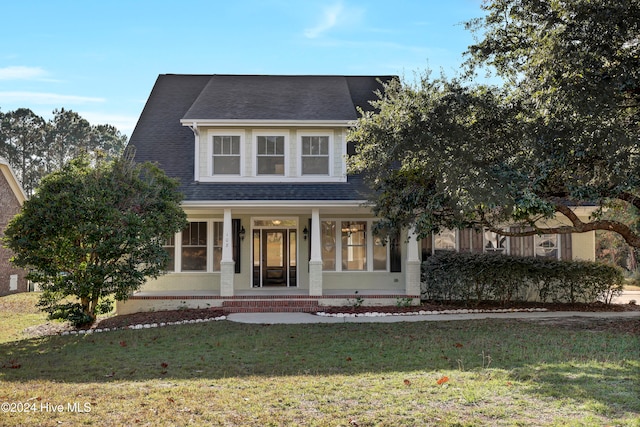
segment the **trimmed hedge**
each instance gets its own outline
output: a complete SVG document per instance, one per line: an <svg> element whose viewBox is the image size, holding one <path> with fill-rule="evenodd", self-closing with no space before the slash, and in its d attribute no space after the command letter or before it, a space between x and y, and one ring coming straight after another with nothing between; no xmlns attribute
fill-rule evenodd
<svg viewBox="0 0 640 427"><path fill-rule="evenodd" d="M575 303L579 302L590 303L598 301L609 303L614 296L621 294L624 281L623 273L619 268L609 265L587 261L564 261L545 258L523 257L489 253L465 253L443 252L432 256L422 263L421 296L423 300L456 301L475 303L482 301L496 301L504 304L515 301L530 301Z"/></svg>

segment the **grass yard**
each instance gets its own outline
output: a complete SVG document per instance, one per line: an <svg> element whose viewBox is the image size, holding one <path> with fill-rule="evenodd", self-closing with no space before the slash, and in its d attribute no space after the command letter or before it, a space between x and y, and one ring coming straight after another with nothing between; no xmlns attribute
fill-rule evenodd
<svg viewBox="0 0 640 427"><path fill-rule="evenodd" d="M608 330L597 331L519 321L429 322L381 324L249 325L225 321L139 330L128 330L80 336L58 336L24 339L16 329L43 319L19 320L34 313L6 315L11 297L1 297L0 368L0 425L153 425L223 425L410 426L421 425L454 426L502 425L509 426L554 426L640 426L640 336ZM6 321L19 324L14 329L5 325Z"/></svg>

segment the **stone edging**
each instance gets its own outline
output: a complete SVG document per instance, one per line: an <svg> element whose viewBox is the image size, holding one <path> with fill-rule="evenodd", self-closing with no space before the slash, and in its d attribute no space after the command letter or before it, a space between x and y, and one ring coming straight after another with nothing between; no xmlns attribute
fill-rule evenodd
<svg viewBox="0 0 640 427"><path fill-rule="evenodd" d="M453 314L497 313L526 312L544 312L549 311L545 308L529 308L527 309L464 309L444 310L428 311L422 310L413 312L389 313L382 312L348 313L336 313L316 312L315 315L322 317L336 317L340 318L349 317L375 317L398 316L432 315ZM121 330L135 330L148 329L176 325L204 323L214 321L226 320L227 316L220 316L214 318L196 319L172 322L164 322L148 324L139 324L118 328L103 328L72 330L59 332L59 335L86 335L105 332Z"/></svg>
<svg viewBox="0 0 640 427"><path fill-rule="evenodd" d="M444 310L428 311L422 310L413 312L395 313L376 312L354 313L335 313L317 312L316 315L323 317L375 317L398 316L432 315L453 314L465 314L488 313L501 313L524 312L544 312L549 311L545 308L530 308L526 309L462 309Z"/></svg>
<svg viewBox="0 0 640 427"><path fill-rule="evenodd" d="M131 325L119 328L98 328L92 329L63 331L58 335L85 335L89 334L129 329L134 330L147 329L175 325L203 323L214 321L226 320L227 316L220 316L220 317L201 319L196 319L172 322L164 322L148 324L143 324Z"/></svg>

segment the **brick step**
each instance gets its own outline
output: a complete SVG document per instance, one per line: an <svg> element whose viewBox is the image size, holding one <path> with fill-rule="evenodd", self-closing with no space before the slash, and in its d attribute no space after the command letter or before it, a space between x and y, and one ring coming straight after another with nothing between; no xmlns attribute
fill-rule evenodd
<svg viewBox="0 0 640 427"><path fill-rule="evenodd" d="M222 307L224 311L231 313L246 313L269 312L314 312L318 311L318 301L314 300L298 300L240 300L224 301Z"/></svg>

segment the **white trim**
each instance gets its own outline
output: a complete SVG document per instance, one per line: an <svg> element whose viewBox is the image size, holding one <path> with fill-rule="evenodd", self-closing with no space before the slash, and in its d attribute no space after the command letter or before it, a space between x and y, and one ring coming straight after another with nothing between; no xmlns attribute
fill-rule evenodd
<svg viewBox="0 0 640 427"><path fill-rule="evenodd" d="M290 184L311 182L322 183L337 183L346 182L346 176L338 176L334 177L323 175L291 176L273 175L244 176L229 175L219 175L221 176L200 177L199 182L223 182L246 183L262 183L266 182L273 183L285 183ZM256 162L254 156L254 166Z"/></svg>
<svg viewBox="0 0 640 427"><path fill-rule="evenodd" d="M252 153L253 170L252 177L257 178L261 182L278 182L286 179L290 177L289 171L290 159L290 129L254 129L252 132L252 144L253 148ZM284 141L283 145L283 158L284 156L283 174L258 174L258 137L267 137L269 136L283 137Z"/></svg>
<svg viewBox="0 0 640 427"><path fill-rule="evenodd" d="M385 245L387 260L385 270L374 270L373 249L374 242L372 230L372 225L380 219L374 218L345 218L337 217L325 218L321 217L319 222L336 222L336 227L335 244L336 266L335 270L323 270L323 273L373 273L390 273L390 244ZM366 222L365 236L366 252L366 270L342 270L342 222Z"/></svg>
<svg viewBox="0 0 640 427"><path fill-rule="evenodd" d="M207 152L207 176L201 177L200 182L219 182L223 180L237 180L245 175L245 153L244 155L245 149L246 131L236 129L232 130L222 129L209 129L207 132L206 148ZM213 174L213 136L240 136L240 141L239 154L240 158L239 169L239 173L235 174L225 175L221 174L217 175ZM196 160L199 156L196 153Z"/></svg>
<svg viewBox="0 0 640 427"><path fill-rule="evenodd" d="M205 270L193 270L183 271L182 266L182 230L174 234L174 270L170 273L191 274L195 274L214 273L219 274L221 270L214 270L214 223L224 223L224 219L216 218L209 218L205 219L199 218L187 218L188 223L197 222L205 222L207 225L207 239L206 248L207 252L206 261L206 266ZM223 224L223 236L225 232L225 228Z"/></svg>
<svg viewBox="0 0 640 427"><path fill-rule="evenodd" d="M334 148L335 150L334 132L315 130L304 131L302 130L296 130L296 143L299 147L296 158L297 163L298 177L303 181L310 178L324 182L328 181L327 178L336 178L334 175ZM327 174L309 174L305 175L303 174L302 163L303 156L302 149L302 137L312 137L315 136L324 136L328 138L327 157L328 155L328 169ZM343 177L339 177L340 181L342 181Z"/></svg>
<svg viewBox="0 0 640 427"><path fill-rule="evenodd" d="M200 126L218 127L223 126L244 126L249 127L253 126L272 127L285 127L289 126L296 127L343 127L347 128L352 126L355 120L257 120L235 119L199 119L195 120L191 119L188 120L184 119L180 121L183 126L191 126L195 121Z"/></svg>
<svg viewBox="0 0 640 427"><path fill-rule="evenodd" d="M199 169L200 165L200 161L199 157L200 151L200 140L198 127L195 121L190 125L188 125L192 131L194 135L194 181L198 182L200 179L200 173Z"/></svg>
<svg viewBox="0 0 640 427"><path fill-rule="evenodd" d="M264 287L263 282L263 251L262 239L263 237L262 230L286 230L287 235L286 239L288 246L287 251L288 259L284 260L287 264L286 289L295 288L299 288L300 270L300 253L302 233L300 229L300 222L298 217L273 215L273 216L255 216L250 217L250 229L249 233L251 237L250 246L250 282L251 288L255 288L253 282L254 278L255 258L254 231L260 231L260 244L258 249L259 253L259 284L258 288L262 289ZM296 285L291 287L290 280L291 257L290 253L291 243L290 239L292 230L296 232ZM255 220L292 220L297 223L294 225L255 226Z"/></svg>
<svg viewBox="0 0 640 427"><path fill-rule="evenodd" d="M7 182L10 188L21 206L27 198L26 194L23 189L14 172L7 160L1 157L0 158L0 171L4 175Z"/></svg>
<svg viewBox="0 0 640 427"><path fill-rule="evenodd" d="M319 207L323 208L358 207L362 207L368 201L364 200L348 200L344 201L336 200L303 200L299 201L283 200L223 200L219 201L182 201L182 207L204 208L237 207L254 207L258 208L263 207L283 208L294 207Z"/></svg>

